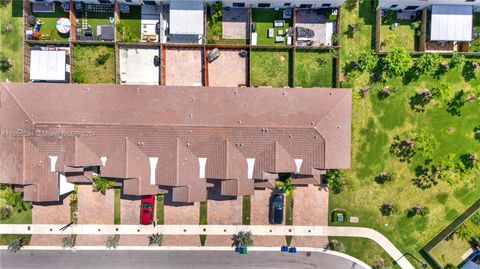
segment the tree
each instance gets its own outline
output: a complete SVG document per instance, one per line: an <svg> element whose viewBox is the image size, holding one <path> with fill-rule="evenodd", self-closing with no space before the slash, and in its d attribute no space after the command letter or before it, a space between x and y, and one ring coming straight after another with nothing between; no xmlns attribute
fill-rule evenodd
<svg viewBox="0 0 480 269"><path fill-rule="evenodd" d="M453 94L450 84L449 84L442 82L438 84L437 84L433 87L431 92L433 98L438 100L441 102L446 102L451 99L451 98Z"/></svg>
<svg viewBox="0 0 480 269"><path fill-rule="evenodd" d="M427 166L422 166L420 165L415 168L415 173L416 177L412 180L414 184L418 187L423 190L430 188L438 184L438 179L436 175L435 177L435 171L436 171L435 167L432 167L431 169Z"/></svg>
<svg viewBox="0 0 480 269"><path fill-rule="evenodd" d="M3 56L1 57L0 58L0 71L3 72L9 72L12 67L11 60L8 58L4 56Z"/></svg>
<svg viewBox="0 0 480 269"><path fill-rule="evenodd" d="M413 140L409 139L403 139L398 135L396 135L390 147L390 152L396 156L402 162L410 162L412 157L416 154L414 150L415 143Z"/></svg>
<svg viewBox="0 0 480 269"><path fill-rule="evenodd" d="M426 133L420 130L419 132L418 130L414 139L415 147L414 145L415 153L418 154L427 160L431 160L433 157L433 151L437 148L438 144L434 136L431 134Z"/></svg>
<svg viewBox="0 0 480 269"><path fill-rule="evenodd" d="M473 131L474 132L474 136L475 140L479 141L480 143L480 125L479 125L475 127Z"/></svg>
<svg viewBox="0 0 480 269"><path fill-rule="evenodd" d="M380 184L384 184L383 183L392 181L396 178L396 174L393 172L387 173L389 172L383 172L381 173L375 177L375 181Z"/></svg>
<svg viewBox="0 0 480 269"><path fill-rule="evenodd" d="M24 237L20 237L22 238L18 238L11 241L10 242L8 246L8 250L11 252L15 253L21 249L27 242L27 239Z"/></svg>
<svg viewBox="0 0 480 269"><path fill-rule="evenodd" d="M93 183L92 188L93 186L94 191L99 191L103 194L105 194L107 190L112 188L116 185L116 181L107 179L100 176L96 176L94 177L93 178Z"/></svg>
<svg viewBox="0 0 480 269"><path fill-rule="evenodd" d="M472 221L475 225L480 226L480 210L478 211L474 214L473 215L471 218L472 218Z"/></svg>
<svg viewBox="0 0 480 269"><path fill-rule="evenodd" d="M3 7L11 3L13 1L11 0L0 0L0 7Z"/></svg>
<svg viewBox="0 0 480 269"><path fill-rule="evenodd" d="M329 169L326 174L325 177L326 184L330 190L331 190L336 194L340 193L345 190L353 188L353 184L347 176L341 171L337 169Z"/></svg>
<svg viewBox="0 0 480 269"><path fill-rule="evenodd" d="M249 230L248 232L244 231L239 231L238 233L233 235L231 239L233 242L232 241L232 246L246 248L250 246L253 246L254 243L252 238L252 234Z"/></svg>
<svg viewBox="0 0 480 269"><path fill-rule="evenodd" d="M442 60L440 55L436 53L426 53L428 54L424 54L419 58L415 61L414 70L419 73L416 75L423 75L421 74L431 75L435 74L438 70L440 66Z"/></svg>
<svg viewBox="0 0 480 269"><path fill-rule="evenodd" d="M424 216L428 215L430 211L428 207L423 206L419 204L415 204L417 205L413 205L408 211L407 215L410 217L412 217L416 215L420 216Z"/></svg>
<svg viewBox="0 0 480 269"><path fill-rule="evenodd" d="M285 194L287 196L293 197L295 193L295 187L292 182L292 178L290 174L288 177L282 180L282 179L276 181L275 184L278 188L279 186Z"/></svg>
<svg viewBox="0 0 480 269"><path fill-rule="evenodd" d="M378 57L374 50L364 50L360 53L358 61L358 66L359 70L364 71L372 71L377 65L378 61Z"/></svg>
<svg viewBox="0 0 480 269"><path fill-rule="evenodd" d="M157 233L153 234L148 237L149 239L149 246L161 246L163 243L163 234L162 234Z"/></svg>
<svg viewBox="0 0 480 269"><path fill-rule="evenodd" d="M106 243L106 247L109 249L116 249L119 243L120 236L118 235L110 235L112 236L108 236Z"/></svg>
<svg viewBox="0 0 480 269"><path fill-rule="evenodd" d="M74 248L76 244L76 235L71 235L64 237L61 239L61 243L63 248Z"/></svg>
<svg viewBox="0 0 480 269"><path fill-rule="evenodd" d="M411 68L413 62L411 57L409 53L403 48L393 48L387 55L383 60L383 67L387 75L391 77L402 76Z"/></svg>
<svg viewBox="0 0 480 269"><path fill-rule="evenodd" d="M443 268L446 269L458 269L458 267L450 263L448 264Z"/></svg>
<svg viewBox="0 0 480 269"><path fill-rule="evenodd" d="M12 213L12 208L10 207L4 207L0 208L0 221L3 221L11 217Z"/></svg>
<svg viewBox="0 0 480 269"><path fill-rule="evenodd" d="M465 56L460 54L456 52L454 53L453 54L449 64L452 68L461 68L463 65L465 61Z"/></svg>
<svg viewBox="0 0 480 269"><path fill-rule="evenodd" d="M27 202L23 200L23 194L19 192L15 192L13 187L9 186L1 193L1 197L6 200L7 205L10 205L13 209L19 213L23 211L25 211L33 207L30 202Z"/></svg>
<svg viewBox="0 0 480 269"><path fill-rule="evenodd" d="M464 166L463 162L457 161L455 154L448 154L446 158L440 162L440 164L436 167L436 171L434 173L436 177L440 180L446 181L450 184L454 184L462 180L464 174L466 170L465 166Z"/></svg>
<svg viewBox="0 0 480 269"><path fill-rule="evenodd" d="M395 214L399 212L399 208L398 205L390 201L388 202L386 202L381 205L380 209L382 216L389 216Z"/></svg>

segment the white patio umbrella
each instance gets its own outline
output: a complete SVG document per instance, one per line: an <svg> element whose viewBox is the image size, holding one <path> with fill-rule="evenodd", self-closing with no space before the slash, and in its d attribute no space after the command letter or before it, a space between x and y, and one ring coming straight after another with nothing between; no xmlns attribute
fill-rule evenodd
<svg viewBox="0 0 480 269"><path fill-rule="evenodd" d="M56 28L59 33L65 34L69 32L71 27L71 23L69 19L65 18L61 18L59 19L58 19L56 24Z"/></svg>

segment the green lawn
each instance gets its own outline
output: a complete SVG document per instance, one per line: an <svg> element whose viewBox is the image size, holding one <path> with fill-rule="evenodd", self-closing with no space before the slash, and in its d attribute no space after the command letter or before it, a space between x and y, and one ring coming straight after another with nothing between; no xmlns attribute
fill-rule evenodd
<svg viewBox="0 0 480 269"><path fill-rule="evenodd" d="M222 19L221 17L216 20L212 20L211 16L210 15L207 19L207 23L206 40L207 44L235 44L246 45L248 40L249 39L227 39L223 38L223 26ZM208 7L208 13L206 14L210 14L210 11L211 7Z"/></svg>
<svg viewBox="0 0 480 269"><path fill-rule="evenodd" d="M56 3L55 11L54 13L32 12L32 15L36 17L38 22L40 19L43 23L39 31L43 34L50 34L50 39L48 40L52 40L67 41L70 37L70 33L65 34L61 34L57 31L56 27L56 23L59 18L63 17L69 19L69 13L65 12L59 3Z"/></svg>
<svg viewBox="0 0 480 269"><path fill-rule="evenodd" d="M2 221L0 219L0 224L32 224L32 210L33 209L29 208L28 209L23 211L19 213L18 212L14 210L12 213L11 217L7 219ZM4 234L0 234L0 245L7 245L13 240L22 237L26 237L29 242L30 238L30 235L18 235ZM0 198L0 207L5 207L6 203L6 201L2 198ZM3 191L4 190L0 190L0 196Z"/></svg>
<svg viewBox="0 0 480 269"><path fill-rule="evenodd" d="M290 85L290 62L289 51L285 50L278 51L258 50L252 50L251 55L251 68L250 73L252 86L263 86L282 87Z"/></svg>
<svg viewBox="0 0 480 269"><path fill-rule="evenodd" d="M295 54L295 86L308 88L315 87L334 87L335 85L334 80L335 70L333 54L329 51L305 51L297 50Z"/></svg>
<svg viewBox="0 0 480 269"><path fill-rule="evenodd" d="M398 89L389 98L381 99L373 91L364 98L360 98L359 91L362 87L371 86L369 73L361 74L349 83L353 88L352 137L351 169L346 172L355 185L354 189L345 191L337 195L330 192L329 209L345 208L350 216L358 216L361 222L355 226L369 227L375 229L385 235L403 252L409 252L420 258L419 250L477 199L480 192L480 183L477 171L455 185L442 182L428 190L422 190L413 184L412 180L415 176L415 167L423 163L422 158L414 157L411 163L401 162L388 151L394 135L411 132L414 128L421 128L435 137L439 145L433 153L434 162L442 161L448 153L455 153L457 157L468 152L480 152L480 143L473 138L473 129L480 121L478 102L469 102L460 109L462 116L453 116L447 112L447 106L432 104L428 105L425 112L414 112L409 105L412 96L424 88L431 88L440 82L449 82L454 90L467 89L480 86L480 72L473 78L465 78L461 68L449 71L438 78L434 77L422 76L417 80L407 84L400 78L390 79L376 87L389 86ZM363 0L361 13L358 8L351 11L342 10L342 47L341 51L342 61L341 65L345 67L350 61L358 59L360 51L373 48L372 43L374 35L374 14L370 8L370 2ZM401 213L387 217L382 217L378 208L386 201L392 201L400 206ZM412 218L407 217L406 210L416 203L422 204L430 209L430 214L425 217L416 216ZM381 185L374 182L374 177L384 171L395 171L397 175L394 181ZM347 25L359 20L366 22L360 32L350 39L345 33ZM364 257L358 257L368 261L372 256L366 252ZM346 238L343 243L349 244L352 239ZM342 225L356 225L347 223Z"/></svg>
<svg viewBox="0 0 480 269"><path fill-rule="evenodd" d="M158 195L156 199L156 216L157 224L159 225L163 225L164 223L164 195Z"/></svg>
<svg viewBox="0 0 480 269"><path fill-rule="evenodd" d="M199 225L207 225L208 223L208 205L206 201L204 202L200 202L200 210L199 221ZM206 235L202 234L200 237L201 246L204 246L206 241Z"/></svg>
<svg viewBox="0 0 480 269"><path fill-rule="evenodd" d="M394 269L400 269L400 267L394 263L393 259L385 252L383 248L374 241L364 238L340 237L329 237L329 240L336 240L344 244L345 249L345 253L350 255L361 260L369 265L373 265L381 259L382 259L389 265Z"/></svg>
<svg viewBox="0 0 480 269"><path fill-rule="evenodd" d="M430 251L431 255L443 266L448 264L459 265L463 260L461 257L464 253L471 249L471 247L469 243L463 240L454 237L453 239L449 240L444 240L436 246Z"/></svg>
<svg viewBox="0 0 480 269"><path fill-rule="evenodd" d="M292 196L285 196L285 225L293 225L293 215L294 197ZM291 245L292 237L293 236L286 236L286 242L289 247Z"/></svg>
<svg viewBox="0 0 480 269"><path fill-rule="evenodd" d="M249 196L243 196L242 207L242 225L250 225L251 215L251 197Z"/></svg>
<svg viewBox="0 0 480 269"><path fill-rule="evenodd" d="M121 224L121 189L119 188L115 188L114 191L114 224L118 225Z"/></svg>
<svg viewBox="0 0 480 269"><path fill-rule="evenodd" d="M118 31L117 34L117 40L124 42L141 42L141 6L137 6L131 5L130 8L129 13L120 13L120 24L116 26Z"/></svg>
<svg viewBox="0 0 480 269"><path fill-rule="evenodd" d="M291 19L283 19L283 9L278 10L263 8L252 8L252 22L256 22L257 41L257 45L286 45L286 36L284 42L276 43L274 37L268 39L268 29L273 28L275 33L274 36L278 36L278 30L283 30L283 37L291 23ZM274 28L273 24L274 20L285 20L285 23L284 27L276 27Z"/></svg>
<svg viewBox="0 0 480 269"><path fill-rule="evenodd" d="M75 45L74 50L74 63L73 78L76 83L115 83L115 66L114 47L110 46L96 45Z"/></svg>
<svg viewBox="0 0 480 269"><path fill-rule="evenodd" d="M415 51L415 42L416 38L415 31L411 28L409 23L399 25L396 29L391 29L389 25L381 25L381 51L389 51L393 48L398 47L402 47L411 52Z"/></svg>
<svg viewBox="0 0 480 269"><path fill-rule="evenodd" d="M14 1L14 4L9 4L0 8L0 57L4 56L10 59L12 66L11 70L7 72L0 72L0 82L10 81L15 82L23 82L23 57L20 56L23 55L23 17L22 13L23 5L22 1ZM14 28L10 33L5 28L10 25Z"/></svg>

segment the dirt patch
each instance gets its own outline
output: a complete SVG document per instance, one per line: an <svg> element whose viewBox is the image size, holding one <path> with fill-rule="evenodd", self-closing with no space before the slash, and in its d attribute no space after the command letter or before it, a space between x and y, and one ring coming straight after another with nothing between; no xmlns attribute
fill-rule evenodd
<svg viewBox="0 0 480 269"><path fill-rule="evenodd" d="M202 78L202 51L198 49L167 49L166 52L165 83L168 86L202 86L203 79Z"/></svg>
<svg viewBox="0 0 480 269"><path fill-rule="evenodd" d="M211 63L208 64L209 86L230 87L238 87L239 84L247 84L247 57L242 58L239 54L240 50L221 50L221 56Z"/></svg>

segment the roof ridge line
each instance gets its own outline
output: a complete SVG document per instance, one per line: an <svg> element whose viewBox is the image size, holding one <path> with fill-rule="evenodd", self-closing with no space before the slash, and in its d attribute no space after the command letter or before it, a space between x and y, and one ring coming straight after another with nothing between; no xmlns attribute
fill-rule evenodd
<svg viewBox="0 0 480 269"><path fill-rule="evenodd" d="M333 111L337 108L342 101L347 97L347 94L344 94L335 104L324 116L317 124L313 126L313 130L314 128L320 135L320 133L317 128L332 112Z"/></svg>
<svg viewBox="0 0 480 269"><path fill-rule="evenodd" d="M19 101L16 97L11 91L9 87L8 88L7 83L3 82L4 83L1 83L3 87L14 100L16 103L30 120L33 126L35 123L33 119L25 108Z"/></svg>

